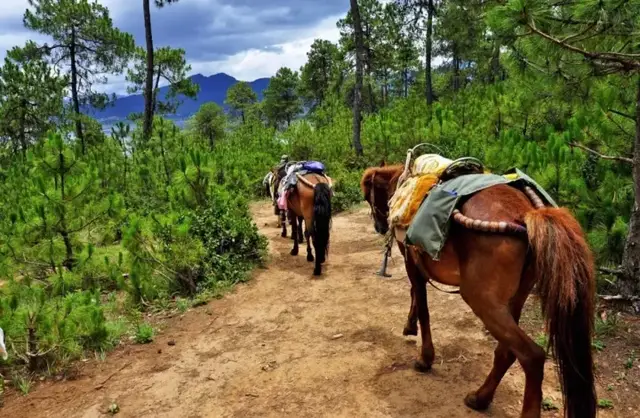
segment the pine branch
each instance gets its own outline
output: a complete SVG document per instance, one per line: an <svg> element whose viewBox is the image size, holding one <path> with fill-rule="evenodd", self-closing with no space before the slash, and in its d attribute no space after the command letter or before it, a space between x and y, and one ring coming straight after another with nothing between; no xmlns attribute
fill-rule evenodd
<svg viewBox="0 0 640 418"><path fill-rule="evenodd" d="M636 119L635 116L613 109L610 108L607 110L618 115L629 119L635 122Z"/></svg>
<svg viewBox="0 0 640 418"><path fill-rule="evenodd" d="M602 51L592 52L586 50L565 42L550 35L537 28L534 21L530 20L527 25L531 31L554 44L562 48L581 55L594 61L602 61L609 65L613 63L617 64L622 67L623 70L640 69L640 54L629 54L614 52L606 52Z"/></svg>
<svg viewBox="0 0 640 418"><path fill-rule="evenodd" d="M619 156L612 156L604 155L594 150L580 144L571 141L568 145L571 147L579 148L600 158L605 160L609 160L623 162L633 164L633 160L631 158Z"/></svg>

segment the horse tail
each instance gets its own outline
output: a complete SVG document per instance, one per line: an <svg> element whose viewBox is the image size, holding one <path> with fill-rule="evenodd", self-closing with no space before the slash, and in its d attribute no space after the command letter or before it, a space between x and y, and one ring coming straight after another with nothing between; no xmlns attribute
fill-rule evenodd
<svg viewBox="0 0 640 418"><path fill-rule="evenodd" d="M314 245L316 252L316 256L321 264L324 262L329 248L332 211L331 202L331 189L327 183L317 183L314 188L313 216L311 232L314 238Z"/></svg>
<svg viewBox="0 0 640 418"><path fill-rule="evenodd" d="M549 338L549 344L556 359L564 400L565 418L591 418L596 416L596 400L591 345L593 330L595 303L595 274L592 254L577 220L565 208L544 208L528 212L525 216L528 237L533 253L533 259L538 279L538 289Z"/></svg>

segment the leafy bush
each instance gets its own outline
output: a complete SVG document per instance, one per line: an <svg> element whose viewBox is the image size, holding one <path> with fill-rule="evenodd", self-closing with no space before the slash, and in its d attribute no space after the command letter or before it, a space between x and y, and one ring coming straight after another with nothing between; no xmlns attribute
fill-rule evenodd
<svg viewBox="0 0 640 418"><path fill-rule="evenodd" d="M243 280L247 272L257 264L263 261L267 245L265 237L260 235L256 226L252 220L247 204L238 194L234 198L226 189L215 187L210 202L210 206L198 212L193 221L191 232L202 241L205 252L203 259L206 267L207 282L226 281L234 283Z"/></svg>
<svg viewBox="0 0 640 418"><path fill-rule="evenodd" d="M360 187L360 173L356 171L339 171L336 176L332 177L335 182L334 191L334 195L332 201L332 208L337 213L345 210L363 201L362 193Z"/></svg>

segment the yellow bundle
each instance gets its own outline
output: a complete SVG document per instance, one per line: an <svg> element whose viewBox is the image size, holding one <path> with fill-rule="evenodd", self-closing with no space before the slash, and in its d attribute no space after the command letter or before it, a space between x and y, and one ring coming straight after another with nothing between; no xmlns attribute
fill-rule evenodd
<svg viewBox="0 0 640 418"><path fill-rule="evenodd" d="M408 227L424 199L427 195L430 189L435 185L438 180L439 176L432 174L424 174L424 175L409 177L397 190L389 202L390 208L390 223L392 227L398 226L404 228Z"/></svg>
<svg viewBox="0 0 640 418"><path fill-rule="evenodd" d="M389 203L390 208L389 221L392 227L397 227L408 228L419 207L431 188L435 185L439 177L452 161L436 154L426 154L420 156L415 160L408 178L402 183L393 196Z"/></svg>

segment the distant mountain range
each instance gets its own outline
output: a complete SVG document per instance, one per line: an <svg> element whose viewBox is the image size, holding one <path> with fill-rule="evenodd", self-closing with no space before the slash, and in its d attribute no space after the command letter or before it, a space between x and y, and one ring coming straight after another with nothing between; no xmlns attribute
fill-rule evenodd
<svg viewBox="0 0 640 418"><path fill-rule="evenodd" d="M200 86L200 90L196 100L181 97L182 102L176 114L169 116L173 119L185 119L195 114L202 104L209 102L215 102L226 109L224 102L228 89L235 84L239 82L235 78L224 73L219 73L208 77L201 74L197 74L190 77L192 81ZM125 96L118 96L116 100L106 108L102 110L90 109L84 109L88 114L104 124L110 124L118 121L122 121L126 120L129 114L144 111L144 100L142 94ZM256 93L260 101L263 96L263 92L268 86L270 78L261 78L249 83L252 88ZM168 91L168 86L159 88L159 97L162 101Z"/></svg>

